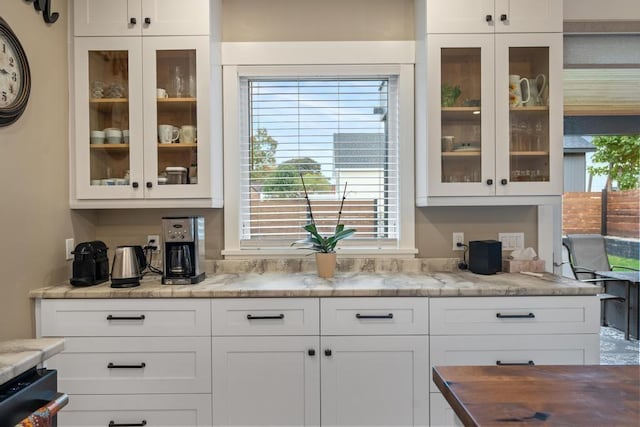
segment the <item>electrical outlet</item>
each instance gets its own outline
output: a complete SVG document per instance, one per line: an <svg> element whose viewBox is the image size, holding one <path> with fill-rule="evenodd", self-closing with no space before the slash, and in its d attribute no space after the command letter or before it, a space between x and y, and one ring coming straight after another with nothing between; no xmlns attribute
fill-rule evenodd
<svg viewBox="0 0 640 427"><path fill-rule="evenodd" d="M68 260L72 260L73 256L72 252L75 248L75 243L74 238L67 238L69 239L65 239L65 259Z"/></svg>
<svg viewBox="0 0 640 427"><path fill-rule="evenodd" d="M160 251L161 246L160 237L159 235L147 235L147 245L154 246L158 247L152 252L156 253L159 253Z"/></svg>
<svg viewBox="0 0 640 427"><path fill-rule="evenodd" d="M464 233L462 232L454 232L452 235L453 245L452 249L454 250L452 251L463 251L464 247L462 246L458 246L458 243L463 244L464 244Z"/></svg>
<svg viewBox="0 0 640 427"><path fill-rule="evenodd" d="M514 233L498 233L498 239L502 244L502 251L507 250L524 249L524 232L518 232Z"/></svg>

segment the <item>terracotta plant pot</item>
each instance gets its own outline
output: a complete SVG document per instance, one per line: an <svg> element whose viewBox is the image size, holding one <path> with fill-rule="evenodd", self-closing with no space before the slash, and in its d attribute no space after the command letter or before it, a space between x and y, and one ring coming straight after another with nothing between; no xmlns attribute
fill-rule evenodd
<svg viewBox="0 0 640 427"><path fill-rule="evenodd" d="M315 257L316 257L316 261L318 276L324 278L333 278L335 273L336 263L336 253L326 253L316 252Z"/></svg>

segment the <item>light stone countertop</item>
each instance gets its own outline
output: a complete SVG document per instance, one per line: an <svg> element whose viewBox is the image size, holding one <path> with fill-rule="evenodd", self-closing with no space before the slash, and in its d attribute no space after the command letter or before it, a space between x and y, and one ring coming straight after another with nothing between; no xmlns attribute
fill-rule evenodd
<svg viewBox="0 0 640 427"><path fill-rule="evenodd" d="M31 298L220 298L243 297L289 297L408 296L447 297L454 296L517 296L594 295L601 292L601 287L546 273L541 278L518 273L499 273L495 275L480 275L455 269L455 260L439 259L383 260L376 259L340 260L335 279L322 279L317 276L313 260L285 260L217 261L203 282L193 285L161 285L159 275L147 275L139 287L120 289L110 288L110 282L88 287L72 287L69 283L32 290L29 294Z"/></svg>
<svg viewBox="0 0 640 427"><path fill-rule="evenodd" d="M39 338L37 339L17 339L0 342L0 384L3 384L18 375L43 362L47 359L61 352L64 348L64 338Z"/></svg>

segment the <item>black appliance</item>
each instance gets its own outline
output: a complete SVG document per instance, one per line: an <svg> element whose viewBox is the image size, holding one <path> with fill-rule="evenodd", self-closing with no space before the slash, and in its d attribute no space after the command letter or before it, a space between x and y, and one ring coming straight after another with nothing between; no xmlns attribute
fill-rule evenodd
<svg viewBox="0 0 640 427"><path fill-rule="evenodd" d="M488 275L502 271L502 244L500 241L492 240L484 240L480 241L469 241L469 270L474 273Z"/></svg>
<svg viewBox="0 0 640 427"><path fill-rule="evenodd" d="M162 284L193 284L201 282L205 277L205 273L201 271L201 265L204 258L204 217L190 216L188 217L162 217L162 223L164 247L164 253L163 264L164 268Z"/></svg>
<svg viewBox="0 0 640 427"><path fill-rule="evenodd" d="M0 386L0 427L12 427L31 415L40 408L51 403L63 395L57 392L57 371L53 370L41 369L32 368ZM53 426L58 425L54 416Z"/></svg>
<svg viewBox="0 0 640 427"><path fill-rule="evenodd" d="M87 286L99 284L109 280L109 264L106 245L101 241L92 241L78 244L72 254L74 255L73 268L73 275L70 281L71 285L76 286Z"/></svg>

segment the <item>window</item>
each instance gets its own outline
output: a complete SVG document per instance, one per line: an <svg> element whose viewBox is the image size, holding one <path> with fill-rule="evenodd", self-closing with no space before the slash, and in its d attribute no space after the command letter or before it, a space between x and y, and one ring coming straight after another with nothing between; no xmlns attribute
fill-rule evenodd
<svg viewBox="0 0 640 427"><path fill-rule="evenodd" d="M302 227L310 222L305 190L321 235L331 233L338 222L358 231L338 246L342 249L366 251L397 250L401 247L403 209L400 199L401 188L411 191L406 195L412 208L413 185L403 186L400 172L402 137L399 89L400 67L388 67L387 73L372 72L363 66L358 73L351 67L348 72L319 72L319 67L292 74L287 73L287 67L266 67L266 73L248 66L236 74L238 99L236 136L232 142L225 131L225 158L228 150L237 150L237 173L233 186L238 194L229 198L229 177L226 173L225 209L230 207L229 200L236 200L239 212L237 220L237 250L247 253L253 250L295 251L290 244L308 236ZM407 134L409 157L412 152L412 116ZM408 178L411 183L413 168L411 164ZM227 253L230 239L226 239Z"/></svg>

